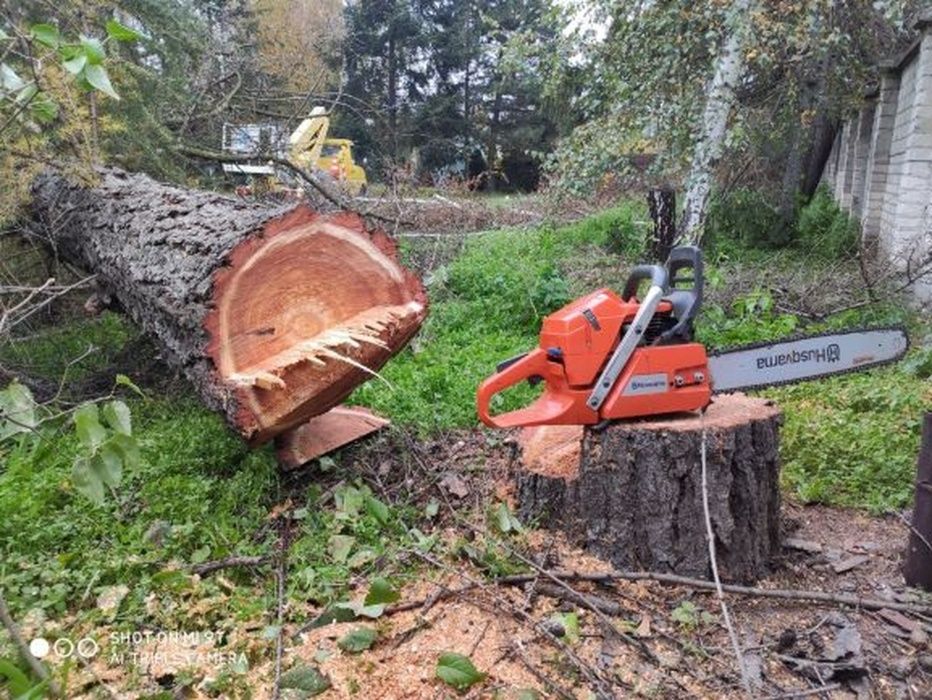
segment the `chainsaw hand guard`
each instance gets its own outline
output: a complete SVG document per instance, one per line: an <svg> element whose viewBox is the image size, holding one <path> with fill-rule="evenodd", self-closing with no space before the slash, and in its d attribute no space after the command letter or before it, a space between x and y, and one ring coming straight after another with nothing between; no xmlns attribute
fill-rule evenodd
<svg viewBox="0 0 932 700"><path fill-rule="evenodd" d="M482 422L489 426L498 428L563 423L597 423L597 414L585 407L585 392L569 389L563 366L559 360L551 359L545 350L538 348L504 367L481 384L477 392L477 411ZM490 402L495 395L526 380L541 378L546 384L544 393L530 405L524 408L493 416L489 412Z"/></svg>

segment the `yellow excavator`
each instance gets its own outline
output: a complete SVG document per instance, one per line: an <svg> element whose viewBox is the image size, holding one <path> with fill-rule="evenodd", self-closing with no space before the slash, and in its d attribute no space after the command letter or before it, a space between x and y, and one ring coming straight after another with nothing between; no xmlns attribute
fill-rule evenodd
<svg viewBox="0 0 932 700"><path fill-rule="evenodd" d="M366 171L354 161L352 150L353 141L341 138L328 138L330 119L325 109L316 106L288 138L287 148L276 148L289 162L305 170L323 175L353 196L364 194L368 185ZM261 145L281 142L280 129L276 124L224 125L224 151L240 154L264 150ZM249 176L251 183L249 189L253 194L263 191L280 191L289 189L281 180L281 175L272 163L256 164L224 163L223 168L226 173Z"/></svg>

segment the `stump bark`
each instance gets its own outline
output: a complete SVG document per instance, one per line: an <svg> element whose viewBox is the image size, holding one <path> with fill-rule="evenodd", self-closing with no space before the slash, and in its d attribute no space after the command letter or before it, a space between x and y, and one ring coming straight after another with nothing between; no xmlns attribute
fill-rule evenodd
<svg viewBox="0 0 932 700"><path fill-rule="evenodd" d="M563 531L573 543L621 568L669 572L696 577L708 577L711 573L702 497L701 474L701 441L704 421L698 416L690 415L659 419L613 423L601 430L551 426L526 429L520 440L524 467L517 476L518 513L524 521ZM780 510L778 432L782 414L769 402L740 395L719 396L705 414L709 507L715 536L720 575L731 581L750 582L765 574L779 550L779 518Z"/></svg>
<svg viewBox="0 0 932 700"><path fill-rule="evenodd" d="M369 229L360 217L344 212L320 213L301 203L274 208L213 193L167 186L142 175L101 169L98 182L87 186L51 173L40 178L34 189L32 212L58 255L97 274L99 282L138 324L160 342L165 359L182 369L206 404L223 413L230 425L251 443L261 443L333 408L405 345L418 329L426 314L426 296L420 281L398 263L395 244L384 232Z"/></svg>

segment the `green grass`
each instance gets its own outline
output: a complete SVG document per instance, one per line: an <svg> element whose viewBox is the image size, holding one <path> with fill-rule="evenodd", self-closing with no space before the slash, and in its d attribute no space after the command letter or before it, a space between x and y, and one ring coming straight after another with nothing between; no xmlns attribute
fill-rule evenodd
<svg viewBox="0 0 932 700"><path fill-rule="evenodd" d="M14 608L39 607L58 614L77 605L93 605L96 590L105 585L136 581L124 609L139 612L154 575L174 562L264 552L269 547L264 538L255 543L252 538L264 521L277 491L278 475L270 450L251 451L212 414L188 397L150 401L131 400L136 435L143 455L143 466L126 474L118 492L119 503L111 498L104 507L96 506L73 490L70 478L72 463L80 447L69 423L39 440L26 436L3 446L0 478L0 580ZM161 523L171 528L160 547L147 534Z"/></svg>
<svg viewBox="0 0 932 700"><path fill-rule="evenodd" d="M58 382L67 370L68 381L79 380L94 373L106 370L119 352L129 341L138 336L138 331L121 315L107 311L94 318L82 318L43 329L36 333L23 339L13 339L0 346L0 363L20 368L27 374Z"/></svg>

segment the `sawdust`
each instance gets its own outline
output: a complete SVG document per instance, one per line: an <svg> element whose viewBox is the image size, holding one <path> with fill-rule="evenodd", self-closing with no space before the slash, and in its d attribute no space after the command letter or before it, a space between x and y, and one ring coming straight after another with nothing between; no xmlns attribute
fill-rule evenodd
<svg viewBox="0 0 932 700"><path fill-rule="evenodd" d="M574 479L578 474L581 444L585 429L581 426L555 426L537 426L525 428L519 432L518 441L522 451L521 459L523 467L530 471L550 477L557 477L569 480Z"/></svg>

